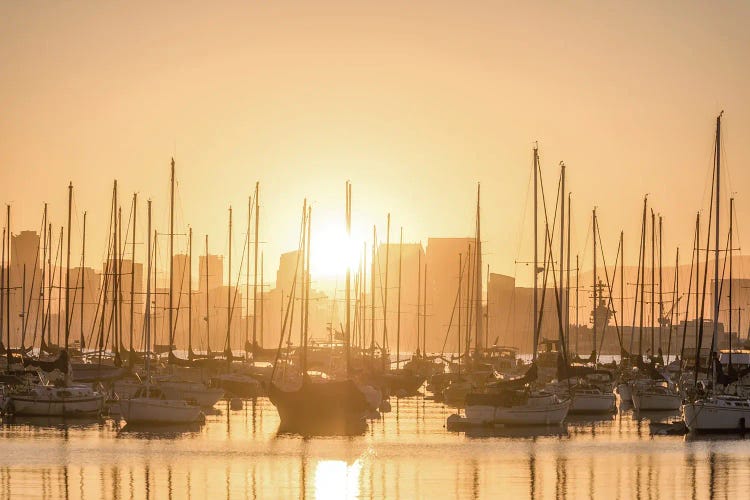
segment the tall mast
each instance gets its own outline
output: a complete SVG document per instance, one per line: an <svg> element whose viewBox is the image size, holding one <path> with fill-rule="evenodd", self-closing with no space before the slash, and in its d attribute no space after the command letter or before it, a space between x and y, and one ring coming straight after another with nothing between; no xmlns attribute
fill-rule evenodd
<svg viewBox="0 0 750 500"><path fill-rule="evenodd" d="M624 333L624 231L621 230L620 239L620 305L620 326Z"/></svg>
<svg viewBox="0 0 750 500"><path fill-rule="evenodd" d="M57 339L58 347L60 347L60 340L61 332L64 336L64 332L61 328L63 297L63 267L62 263L63 257L62 253L63 251L64 227L61 225L58 243L58 250L55 264L58 266L58 299L57 303L58 307L57 334ZM10 240L9 242L9 250L10 248ZM65 344L64 348L68 348ZM59 262L57 259L59 256ZM10 251L9 256L10 258Z"/></svg>
<svg viewBox="0 0 750 500"><path fill-rule="evenodd" d="M398 283L397 306L397 331L396 354L396 365L397 369L400 368L400 363L399 359L400 353L400 341L401 319L401 297L402 289L401 291L402 283L402 256L403 234L403 226L400 230L399 251Z"/></svg>
<svg viewBox="0 0 750 500"><path fill-rule="evenodd" d="M374 357L375 341L375 270L376 242L377 238L375 225L373 225L373 238L371 262L371 356Z"/></svg>
<svg viewBox="0 0 750 500"><path fill-rule="evenodd" d="M655 273L655 215L653 209L651 209L651 320L650 324L651 336L651 355L655 356L655 288L656 284Z"/></svg>
<svg viewBox="0 0 750 500"><path fill-rule="evenodd" d="M260 310L260 347L262 348L264 344L264 254L265 253L261 252L260 277Z"/></svg>
<svg viewBox="0 0 750 500"><path fill-rule="evenodd" d="M228 362L231 363L231 318L232 320L231 307L232 269L232 208L230 205L229 210L228 241L228 273L227 296L227 322L226 343L225 352Z"/></svg>
<svg viewBox="0 0 750 500"><path fill-rule="evenodd" d="M247 264L245 267L245 341L245 358L247 361L247 346L249 339L248 330L250 327L250 229L253 216L253 196L247 197ZM253 283L253 341L255 341L255 286L258 283ZM256 271L258 267L257 254L255 257L256 261L255 265ZM255 353L255 343L250 349Z"/></svg>
<svg viewBox="0 0 750 500"><path fill-rule="evenodd" d="M420 247L418 251L418 275L417 286L418 284L417 292L416 325L417 350L420 350L420 319L421 297L422 266L421 259L421 242Z"/></svg>
<svg viewBox="0 0 750 500"><path fill-rule="evenodd" d="M360 330L360 348L364 350L366 343L365 339L366 337L366 312L367 303L366 299L367 293L367 261L366 242L363 241L362 275L361 296L361 308L362 314Z"/></svg>
<svg viewBox="0 0 750 500"><path fill-rule="evenodd" d="M6 205L6 221L5 248L6 255L5 288L5 317L7 341L7 366L10 371L12 361L11 346L11 336L10 319L11 315L10 302L10 281L11 259L11 209L10 205Z"/></svg>
<svg viewBox="0 0 750 500"><path fill-rule="evenodd" d="M731 367L731 363L732 339L733 313L732 307L733 303L733 256L733 221L734 197L730 198L729 215L729 249L728 247L729 255L729 291L728 295L729 307L729 363Z"/></svg>
<svg viewBox="0 0 750 500"><path fill-rule="evenodd" d="M483 343L482 335L483 331L482 298L483 294L482 263L481 236L480 213L480 186L478 183L477 188L476 227L475 248L476 255L475 260L475 279L476 283L475 298L475 322L476 326L475 345L475 350L479 351Z"/></svg>
<svg viewBox="0 0 750 500"><path fill-rule="evenodd" d="M570 281L571 253L570 249L571 243L571 195L569 191L568 196L568 206L567 235L566 276L565 299L565 320L564 324L567 347L566 351L570 353Z"/></svg>
<svg viewBox="0 0 750 500"><path fill-rule="evenodd" d="M387 314L388 292L389 257L390 239L390 212L387 216L386 250L385 263L385 275L383 287L383 318L382 351L381 360L382 358L382 367L385 372L386 369L386 352L390 352L386 344L387 340Z"/></svg>
<svg viewBox="0 0 750 500"><path fill-rule="evenodd" d="M122 287L122 272L123 256L122 235L122 208L121 205L118 209L118 238L117 259L116 263L117 271L118 293L116 299L118 303L118 309L117 322L119 334L119 343L118 347L119 351L123 345L122 337L123 333L122 320L123 300Z"/></svg>
<svg viewBox="0 0 750 500"><path fill-rule="evenodd" d="M189 227L188 232L188 265L187 263L188 271L188 349L189 357L191 357L193 353L192 346L192 328L193 324L192 315L193 308L192 307L192 238L192 227Z"/></svg>
<svg viewBox="0 0 750 500"><path fill-rule="evenodd" d="M427 351L426 338L427 314L426 316L427 304L427 282L427 263L425 263L424 268L424 286L423 305L422 303L423 311L423 319L422 323L423 333L423 354L426 356Z"/></svg>
<svg viewBox="0 0 750 500"><path fill-rule="evenodd" d="M86 229L87 213L85 210L83 214L82 239L82 251L80 276L81 286L81 300L79 305L80 311L80 348L82 353L85 346L84 335L84 314L85 292L85 271ZM44 280L42 277L40 289L43 296Z"/></svg>
<svg viewBox="0 0 750 500"><path fill-rule="evenodd" d="M144 318L146 334L145 337L145 365L147 376L147 382L149 381L150 375L150 358L151 336L151 281L152 255L151 220L151 207L152 203L150 199L147 202L147 270L146 275L147 279L146 284L146 306L144 312ZM148 384L145 386L148 388Z"/></svg>
<svg viewBox="0 0 750 500"><path fill-rule="evenodd" d="M489 313L490 311L489 289L490 285L490 267L488 263L487 268L487 273L486 282L487 296L485 314L486 321L485 326L485 347L489 347L489 337L490 315Z"/></svg>
<svg viewBox="0 0 750 500"><path fill-rule="evenodd" d="M46 268L48 247L47 232L47 217L48 207L46 202L44 208L43 223L41 229L43 243L42 264L40 286L40 301L41 323L41 335L40 344L44 345L44 334L46 327L46 295L45 291L46 287L46 277L49 271ZM4 303L2 294L0 294L0 323L2 323L2 310ZM0 270L0 291L4 283L4 275ZM3 239L4 242L4 234Z"/></svg>
<svg viewBox="0 0 750 500"><path fill-rule="evenodd" d="M204 271L205 277L206 298L205 309L206 332L206 336L207 354L209 358L211 351L210 344L210 322L209 299L209 270L208 272L209 262L208 233L205 236L205 267Z"/></svg>
<svg viewBox="0 0 750 500"><path fill-rule="evenodd" d="M304 259L306 263L304 280L305 284L304 297L304 339L305 361L303 376L307 376L307 360L308 338L309 304L309 298L311 282L310 267L311 225L311 212L312 208L309 204L307 211L307 228L305 250L306 255Z"/></svg>
<svg viewBox="0 0 750 500"><path fill-rule="evenodd" d="M537 355L538 333L538 317L539 313L538 306L538 285L537 281L538 267L538 169L539 158L538 155L538 147L536 144L533 149L533 155L534 203L534 220L533 224L534 238L533 276L533 360L536 360Z"/></svg>
<svg viewBox="0 0 750 500"><path fill-rule="evenodd" d="M68 188L68 211L67 222L68 232L66 254L66 273L65 296L65 340L64 349L67 350L69 341L70 331L70 260L71 222L73 186L71 181Z"/></svg>
<svg viewBox="0 0 750 500"><path fill-rule="evenodd" d="M560 205L561 206L560 223L559 274L559 289L560 305L559 314L562 314L561 323L565 320L563 312L565 307L564 300L564 261L565 225L565 166L564 162L560 162L561 174ZM561 349L565 349L565 346L561 345ZM563 335L562 331L557 335ZM594 260L596 260L596 256L594 256ZM560 342L564 339L560 338ZM593 348L597 348L595 344ZM596 309L596 302L594 306Z"/></svg>
<svg viewBox="0 0 750 500"><path fill-rule="evenodd" d="M2 335L5 324L5 315L10 313L5 310L5 295L7 292L5 288L5 261L6 257L5 253L6 245L6 229L3 227L2 242L2 259L0 262L0 344L2 344ZM10 344L6 347L10 350ZM9 336L8 338L8 345L9 343Z"/></svg>
<svg viewBox="0 0 750 500"><path fill-rule="evenodd" d="M593 252L593 298L592 331L593 337L592 351L596 353L597 347L597 290L597 225L596 208L594 208L592 212Z"/></svg>
<svg viewBox="0 0 750 500"><path fill-rule="evenodd" d="M719 306L720 304L719 287L719 263L720 241L720 193L721 177L720 173L721 159L721 121L723 111L717 116L716 125L716 142L715 146L716 176L715 217L715 248L714 283L714 304L713 327L713 334L711 348L712 353L717 346Z"/></svg>
<svg viewBox="0 0 750 500"><path fill-rule="evenodd" d="M351 354L350 350L351 336L351 286L350 282L351 278L351 271L350 264L347 260L345 292L346 310L345 343L345 347L346 367L347 377L351 377ZM347 181L345 186L346 192L346 208L345 206L346 216L347 245L349 244L351 236L351 183Z"/></svg>
<svg viewBox="0 0 750 500"><path fill-rule="evenodd" d="M257 330L257 288L258 266L259 233L259 182L256 182L254 198L255 202L255 217L254 252L253 303L253 348L254 350L257 342L256 328Z"/></svg>
<svg viewBox="0 0 750 500"><path fill-rule="evenodd" d="M115 179L113 189L113 210L112 214L113 220L113 239L112 271L111 270L113 284L112 291L112 323L114 324L113 347L113 353L115 353L115 359L117 359L117 354L119 351L117 314L119 302L118 299L118 289L119 285L118 272L118 268L119 254L118 249L119 245L118 240L118 226L119 222L118 218L117 183Z"/></svg>
<svg viewBox="0 0 750 500"><path fill-rule="evenodd" d="M697 212L696 219L696 240L695 244L696 260L696 271L695 282L696 288L695 295L696 293L695 310L695 337L697 342L700 316L700 310L698 297L699 293L699 267L700 245L700 212ZM701 346L697 346L697 349L700 350Z"/></svg>
<svg viewBox="0 0 750 500"><path fill-rule="evenodd" d="M130 291L130 333L129 345L131 352L129 366L132 368L134 361L132 354L134 347L134 322L135 276L135 256L137 209L137 193L133 193L133 222L131 242Z"/></svg>
<svg viewBox="0 0 750 500"><path fill-rule="evenodd" d="M49 276L47 310L47 344L51 344L51 328L52 296L54 284L54 271L52 265L52 224L48 222L48 227L47 229L48 235L47 239L49 248L47 254ZM9 289L5 291L9 294ZM7 313L10 314L9 310Z"/></svg>
<svg viewBox="0 0 750 500"><path fill-rule="evenodd" d="M172 352L174 341L173 306L174 272L173 252L174 240L174 197L175 175L175 163L174 158L171 158L170 169L170 187L169 234L169 302L168 320L169 330L168 340L169 344L168 348L170 353ZM231 254L231 244L230 246L230 256Z"/></svg>
<svg viewBox="0 0 750 500"><path fill-rule="evenodd" d="M578 254L576 254L576 353L579 353L578 346L578 335L579 331L578 324L578 279L580 272L578 265Z"/></svg>
<svg viewBox="0 0 750 500"><path fill-rule="evenodd" d="M644 197L644 203L642 221L641 248L641 277L640 281L641 285L640 293L639 324L639 357L642 356L642 343L643 325L644 303L645 257L646 221L647 197Z"/></svg>
<svg viewBox="0 0 750 500"><path fill-rule="evenodd" d="M659 350L662 350L662 340L663 334L662 319L664 315L663 296L663 264L662 253L663 247L662 243L663 227L663 219L661 215L659 217L659 292L659 319L658 323L659 331L658 337L659 341ZM675 271L677 274L677 270L675 267Z"/></svg>
<svg viewBox="0 0 750 500"><path fill-rule="evenodd" d="M458 310L457 333L458 361L458 373L460 377L461 371L461 323L462 295L461 290L462 286L463 268L462 255L463 254L459 253L459 264L458 287L458 299L457 304Z"/></svg>

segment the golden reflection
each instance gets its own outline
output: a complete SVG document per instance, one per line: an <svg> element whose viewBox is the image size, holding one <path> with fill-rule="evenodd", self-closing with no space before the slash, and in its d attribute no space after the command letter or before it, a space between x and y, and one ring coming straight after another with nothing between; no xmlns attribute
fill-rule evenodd
<svg viewBox="0 0 750 500"><path fill-rule="evenodd" d="M319 462L316 466L314 479L316 499L348 499L359 498L360 494L359 484L362 467L361 459L349 465L343 460L324 460Z"/></svg>

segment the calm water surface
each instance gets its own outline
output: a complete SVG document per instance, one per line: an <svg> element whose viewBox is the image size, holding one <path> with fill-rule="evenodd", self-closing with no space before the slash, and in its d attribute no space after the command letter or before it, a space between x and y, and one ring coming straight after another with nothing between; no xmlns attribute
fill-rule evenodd
<svg viewBox="0 0 750 500"><path fill-rule="evenodd" d="M465 434L446 431L445 420L454 410L420 397L392 401L394 409L380 420L371 421L364 435L353 437L304 437L277 434L279 421L275 409L266 398L247 402L242 410L229 410L226 402L220 402L203 427L131 431L117 420L67 421L19 418L3 422L0 461L0 498L213 498L589 498L748 498L750 487L750 440L737 435L708 438L650 435L651 422L665 421L673 416L661 414L638 417L630 411L599 419L574 417L562 428L496 430Z"/></svg>

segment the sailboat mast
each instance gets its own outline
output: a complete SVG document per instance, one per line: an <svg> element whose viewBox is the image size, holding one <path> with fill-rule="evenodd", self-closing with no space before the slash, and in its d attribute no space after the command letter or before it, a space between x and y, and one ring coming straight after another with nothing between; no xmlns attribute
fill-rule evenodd
<svg viewBox="0 0 750 500"><path fill-rule="evenodd" d="M373 239L371 261L371 333L371 357L374 358L375 342L375 270L376 242L377 238L375 225L373 225Z"/></svg>
<svg viewBox="0 0 750 500"><path fill-rule="evenodd" d="M86 260L85 262L86 242L86 231L87 213L85 210L83 214L82 233L82 249L80 277L81 285L81 300L79 304L80 318L80 349L82 353L85 346L84 335L84 314L85 292L85 283L86 279L85 270ZM42 277L40 289L43 295L44 285L43 287L44 280Z"/></svg>
<svg viewBox="0 0 750 500"><path fill-rule="evenodd" d="M118 233L119 222L118 213L117 182L115 179L113 190L113 215L114 223L113 230L113 241L112 272L111 270L113 283L112 292L113 305L111 321L114 325L113 346L113 353L117 354L119 351L117 314L119 302L118 297L118 289L119 285L118 272L119 250Z"/></svg>
<svg viewBox="0 0 750 500"><path fill-rule="evenodd" d="M624 266L624 231L621 230L620 239L620 306L620 327L624 334ZM631 349L632 347L632 335L631 337Z"/></svg>
<svg viewBox="0 0 750 500"><path fill-rule="evenodd" d="M641 274L640 279L641 289L640 287L639 321L639 357L642 356L643 318L644 313L645 265L646 216L647 204L647 198L644 196L644 203L642 219L641 244L640 255L640 268Z"/></svg>
<svg viewBox="0 0 750 500"><path fill-rule="evenodd" d="M420 350L420 320L421 298L422 293L421 288L422 274L421 253L421 242L418 251L418 272L417 289L416 326L417 350Z"/></svg>
<svg viewBox="0 0 750 500"><path fill-rule="evenodd" d="M568 196L568 210L567 231L566 270L565 304L564 312L565 320L564 324L567 347L566 351L570 353L570 292L571 252L570 248L571 244L571 195L569 191Z"/></svg>
<svg viewBox="0 0 750 500"><path fill-rule="evenodd" d="M347 258L345 293L346 309L346 314L345 339L344 337L345 347L346 369L347 377L351 377L351 354L350 350L351 338L351 267ZM351 184L347 181L345 185L346 193L346 208L345 206L346 218L347 245L351 237Z"/></svg>
<svg viewBox="0 0 750 500"><path fill-rule="evenodd" d="M129 346L131 351L131 354L134 349L134 325L135 273L135 253L137 212L137 193L133 193L133 222L131 242L131 255L130 278L130 316L129 320L130 332ZM128 358L132 361L128 364L132 369L133 363L133 357L132 353Z"/></svg>
<svg viewBox="0 0 750 500"><path fill-rule="evenodd" d="M147 279L146 284L146 306L144 311L145 331L145 365L147 376L147 383L150 378L150 358L151 336L151 281L152 255L151 221L152 203L150 199L147 202L147 270L146 275ZM155 242L155 234L154 236L154 244ZM146 386L148 388L148 382Z"/></svg>
<svg viewBox="0 0 750 500"><path fill-rule="evenodd" d="M261 252L260 277L260 299L259 297L260 305L260 347L262 348L264 344L264 254L265 253Z"/></svg>
<svg viewBox="0 0 750 500"><path fill-rule="evenodd" d="M565 320L563 312L565 308L564 299L564 262L565 226L566 221L565 216L565 166L564 162L560 162L561 174L560 201L561 212L560 215L560 226L559 267L559 289L560 305L559 314L562 314L561 322ZM564 350L565 346L562 343L563 338L560 338L561 344L560 348ZM561 331L559 335L564 334ZM595 344L593 348L597 348ZM596 256L593 257L596 261Z"/></svg>
<svg viewBox="0 0 750 500"><path fill-rule="evenodd" d="M11 345L11 336L10 319L11 315L10 302L10 281L11 259L11 209L10 205L6 205L6 225L5 242L4 250L6 254L5 281L5 317L7 341L7 366L9 370L12 362Z"/></svg>
<svg viewBox="0 0 750 500"><path fill-rule="evenodd" d="M52 298L54 283L54 271L52 265L52 224L48 223L47 233L48 233L47 239L49 248L47 255L48 270L49 274L47 308L47 344L51 344L51 328ZM9 293L8 289L5 293ZM9 267L7 272L9 273ZM10 314L9 310L7 314ZM42 332L43 337L44 332Z"/></svg>
<svg viewBox="0 0 750 500"><path fill-rule="evenodd" d="M225 352L228 363L231 363L231 317L232 319L231 308L232 268L232 208L230 205L229 210L228 241L228 270L227 275L228 279L227 288L227 326L226 337Z"/></svg>
<svg viewBox="0 0 750 500"><path fill-rule="evenodd" d="M459 253L459 264L458 287L458 299L457 304L458 310L457 333L457 341L458 369L458 374L461 375L461 323L462 295L461 290L462 286L463 268L462 255L463 254Z"/></svg>
<svg viewBox="0 0 750 500"><path fill-rule="evenodd" d="M204 270L205 280L204 280L206 292L205 301L205 306L206 336L207 355L210 357L211 348L210 347L210 321L209 298L209 258L208 235L207 233L205 236L205 263Z"/></svg>
<svg viewBox="0 0 750 500"><path fill-rule="evenodd" d="M387 345L387 314L388 294L389 260L390 238L390 213L387 214L386 245L385 268L385 275L383 287L383 319L382 342L382 352L381 357L382 363L382 367L384 371L387 369L386 360L386 352L390 352Z"/></svg>
<svg viewBox="0 0 750 500"><path fill-rule="evenodd" d="M578 279L579 275L578 260L578 254L576 254L576 353L581 353L578 349L578 336L579 332L578 321Z"/></svg>
<svg viewBox="0 0 750 500"><path fill-rule="evenodd" d="M188 265L187 263L188 271L188 351L190 357L193 352L192 347L192 325L193 327L192 313L193 309L192 304L192 233L192 227L189 227L188 232Z"/></svg>
<svg viewBox="0 0 750 500"><path fill-rule="evenodd" d="M721 161L721 121L723 111L717 116L716 125L715 164L716 174L715 217L715 252L714 275L714 304L713 327L713 334L711 348L712 353L717 346L719 307L720 303L719 288L719 263L720 241L720 193L721 177L720 173Z"/></svg>
<svg viewBox="0 0 750 500"><path fill-rule="evenodd" d="M653 209L651 209L651 305L651 319L650 323L651 337L651 355L655 356L655 308L656 304L655 297L655 289L656 285L655 272L655 215Z"/></svg>
<svg viewBox="0 0 750 500"><path fill-rule="evenodd" d="M174 345L173 302L174 280L174 260L173 256L174 236L174 196L175 174L175 163L174 158L171 158L170 169L170 187L169 234L169 300L168 323L169 329L168 342L169 342L168 349L171 354Z"/></svg>
<svg viewBox="0 0 750 500"><path fill-rule="evenodd" d="M305 364L303 373L303 377L307 375L307 355L309 336L308 326L309 316L309 299L311 282L310 265L311 225L311 212L312 208L310 204L307 209L307 228L305 248L305 255L304 259L305 263L304 270L305 268L304 283L304 338Z"/></svg>
<svg viewBox="0 0 750 500"><path fill-rule="evenodd" d="M479 351L483 343L482 335L483 331L482 298L483 294L482 263L481 235L480 212L480 186L478 183L477 188L476 227L475 248L476 255L475 260L475 278L476 282L475 301L475 323L476 327L475 342L475 351Z"/></svg>
<svg viewBox="0 0 750 500"><path fill-rule="evenodd" d="M245 360L247 360L247 346L249 338L248 331L250 327L250 228L253 215L253 198L251 195L247 200L247 264L245 267L245 341ZM255 340L255 286L258 283L253 283L253 340ZM255 343L250 349L255 353ZM256 260L256 270L258 265Z"/></svg>
<svg viewBox="0 0 750 500"><path fill-rule="evenodd" d="M400 230L399 251L398 283L397 306L397 330L396 353L396 365L397 369L400 368L400 344L401 322L401 310L402 278L402 256L403 234L403 226Z"/></svg>
<svg viewBox="0 0 750 500"><path fill-rule="evenodd" d="M662 243L663 229L663 218L660 214L659 219L659 295L659 303L658 340L659 350L662 350L662 343L663 331L662 318L664 317L663 292L663 262L662 255L663 247ZM676 268L674 272L678 272Z"/></svg>
<svg viewBox="0 0 750 500"><path fill-rule="evenodd" d="M256 181L254 198L255 202L254 253L253 300L253 349L255 349L257 344L257 315L258 305L257 301L258 289L257 291L258 285L257 281L258 275L258 261L259 239L259 182ZM261 337L261 344L262 342L262 335Z"/></svg>
<svg viewBox="0 0 750 500"><path fill-rule="evenodd" d="M538 167L539 160L538 155L538 147L536 144L533 149L533 165L534 193L533 197L534 207L533 225L534 237L533 276L533 360L536 360L538 348L537 349L538 339L538 317L539 313L538 306L538 225Z"/></svg>
<svg viewBox="0 0 750 500"><path fill-rule="evenodd" d="M731 367L732 337L733 317L733 311L732 307L733 303L733 255L733 223L734 197L730 198L729 213L729 246L728 250L729 254L729 291L728 295L729 309L729 320L728 324L729 328L729 363Z"/></svg>
<svg viewBox="0 0 750 500"><path fill-rule="evenodd" d="M427 351L426 336L427 316L426 312L427 308L427 282L427 263L425 263L424 268L424 277L423 286L424 290L423 295L423 302L422 306L423 310L422 318L423 338L423 353L426 357Z"/></svg>
<svg viewBox="0 0 750 500"><path fill-rule="evenodd" d="M592 212L593 254L593 298L592 321L592 337L593 341L592 348L592 352L596 353L597 347L597 306L598 308L597 299L597 225L596 208L594 208Z"/></svg>
<svg viewBox="0 0 750 500"><path fill-rule="evenodd" d="M67 349L68 347L70 332L70 260L71 234L72 200L73 186L71 181L68 187L68 211L67 222L68 232L66 254L66 273L65 296L65 343L64 348Z"/></svg>

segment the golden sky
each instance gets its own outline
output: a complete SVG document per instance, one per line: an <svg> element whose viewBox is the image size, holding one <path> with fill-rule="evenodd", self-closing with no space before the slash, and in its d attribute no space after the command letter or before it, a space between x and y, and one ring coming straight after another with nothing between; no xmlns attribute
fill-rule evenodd
<svg viewBox="0 0 750 500"><path fill-rule="evenodd" d="M750 182L747 164L750 154L750 4L742 2L602 2L288 1L267 2L3 2L0 9L0 198L14 207L13 232L39 227L42 201L50 202L56 225L63 224L67 182L75 183L77 210L89 210L91 261L102 260L112 179L119 179L126 219L130 194L153 198L157 229L167 231L169 159L174 154L179 171L179 224L192 224L198 242L208 230L214 251L226 252L226 207L235 206L237 251L242 243L248 196L260 180L267 281L273 279L279 253L295 248L302 198L313 200L314 246L331 246L316 235L335 234L344 224L344 180L352 180L355 237L366 238L376 222L382 235L387 211L392 213L392 239L403 224L406 240L473 235L475 182L482 182L484 258L496 272L528 274L513 263L530 257L529 182L532 144L539 141L549 195L553 195L560 160L568 165L568 187L573 193L573 251L583 253L591 208L597 204L606 248L613 258L620 228L626 231L626 262L636 262L641 199L646 192L665 219L665 260L679 243L688 254L695 211L707 204L715 115L725 109L725 193L736 192L740 237L749 212L743 187ZM138 225L146 221L143 203Z"/></svg>

